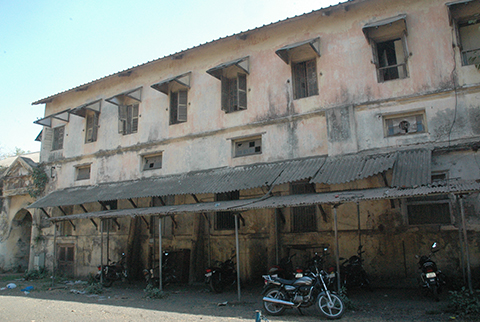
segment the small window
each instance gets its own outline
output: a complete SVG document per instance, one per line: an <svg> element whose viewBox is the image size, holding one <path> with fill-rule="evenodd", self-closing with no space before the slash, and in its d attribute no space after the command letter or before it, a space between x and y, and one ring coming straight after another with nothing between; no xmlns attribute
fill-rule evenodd
<svg viewBox="0 0 480 322"><path fill-rule="evenodd" d="M182 90L175 92L170 92L170 124L175 124L182 123L187 121L187 113L188 95L186 90Z"/></svg>
<svg viewBox="0 0 480 322"><path fill-rule="evenodd" d="M149 155L143 156L143 171L157 169L161 169L162 167L162 154L156 154L152 155Z"/></svg>
<svg viewBox="0 0 480 322"><path fill-rule="evenodd" d="M298 63L292 63L292 67L294 94L294 98L298 99L315 95L318 95L318 88L316 68L316 59L310 60Z"/></svg>
<svg viewBox="0 0 480 322"><path fill-rule="evenodd" d="M245 156L249 155L260 154L262 153L262 141L261 137L257 138L254 138L238 140L233 142L234 146L234 156L237 157Z"/></svg>
<svg viewBox="0 0 480 322"><path fill-rule="evenodd" d="M407 62L409 55L406 38L407 37L406 18L406 14L398 16L370 23L363 27L363 31L372 48L373 54L373 61L377 70L377 78L379 83L391 80L408 78Z"/></svg>
<svg viewBox="0 0 480 322"><path fill-rule="evenodd" d="M134 104L132 105L119 105L119 133L126 135L134 133L137 133L138 129L139 108L139 104Z"/></svg>
<svg viewBox="0 0 480 322"><path fill-rule="evenodd" d="M411 134L422 133L426 133L425 115L422 111L421 113L415 113L409 114L384 117L384 125L385 137L405 135Z"/></svg>
<svg viewBox="0 0 480 322"><path fill-rule="evenodd" d="M222 110L228 113L241 110L245 110L247 107L247 79L246 74L239 73L234 77L230 78L222 77Z"/></svg>
<svg viewBox="0 0 480 322"><path fill-rule="evenodd" d="M452 221L450 209L450 201L447 195L441 195L439 196L428 196L416 198L411 198L407 199L407 205L408 221L409 225L426 225L431 224L444 225L448 225L452 224Z"/></svg>
<svg viewBox="0 0 480 322"><path fill-rule="evenodd" d="M90 164L89 166L85 166L77 167L76 170L76 181L85 180L90 179L90 168L91 170Z"/></svg>
<svg viewBox="0 0 480 322"><path fill-rule="evenodd" d="M215 217L215 230L231 230L235 229L235 216L232 212L224 211L222 212L216 212ZM233 192L220 193L215 195L215 201L220 201L239 200L239 191L231 191Z"/></svg>
<svg viewBox="0 0 480 322"><path fill-rule="evenodd" d="M85 143L87 143L96 142L97 138L97 131L98 127L99 113L95 111L88 110L87 112L86 110L86 128Z"/></svg>
<svg viewBox="0 0 480 322"><path fill-rule="evenodd" d="M317 231L316 214L316 206L310 205L311 206L291 207L292 228L292 232L312 232ZM304 181L299 182L295 182L290 184L290 194L294 195L299 194L315 193L315 185Z"/></svg>
<svg viewBox="0 0 480 322"><path fill-rule="evenodd" d="M52 150L59 150L63 149L64 133L65 126L60 126L62 127L57 127L53 129L53 141Z"/></svg>

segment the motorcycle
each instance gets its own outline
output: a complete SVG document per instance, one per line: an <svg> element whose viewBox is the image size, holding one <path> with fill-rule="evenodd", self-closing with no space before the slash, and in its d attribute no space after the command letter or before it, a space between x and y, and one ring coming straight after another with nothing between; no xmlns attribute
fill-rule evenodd
<svg viewBox="0 0 480 322"><path fill-rule="evenodd" d="M317 270L325 272L324 279L325 279L325 283L328 289L332 291L338 291L337 289L336 282L337 274L335 270L334 266L329 266L326 270L324 269L325 263L325 258L331 253L328 253L328 248L324 246L323 251L321 256L316 252L311 259L307 261L306 265L307 269L304 271L308 272L311 271L315 272Z"/></svg>
<svg viewBox="0 0 480 322"><path fill-rule="evenodd" d="M165 284L179 282L174 266L170 260L169 253L165 251L162 258L162 283ZM159 266L157 265L156 267L149 269L144 269L143 274L147 284L152 286L159 285Z"/></svg>
<svg viewBox="0 0 480 322"><path fill-rule="evenodd" d="M326 272L315 267L315 271L308 272L305 276L292 280L288 280L268 275L263 275L265 283L263 293L263 304L264 308L268 314L277 316L283 314L287 308L297 308L301 313L301 308L309 307L315 305L321 314L329 319L338 319L345 313L345 307L343 301L336 293L329 290L325 282Z"/></svg>
<svg viewBox="0 0 480 322"><path fill-rule="evenodd" d="M343 258L339 259L344 261L340 266L341 285L348 289L359 287L364 288L371 291L370 281L368 276L363 266L364 259L362 258L362 254L366 252L362 250L363 245L359 245L357 252L357 255L354 255L347 259Z"/></svg>
<svg viewBox="0 0 480 322"><path fill-rule="evenodd" d="M233 258L237 255L233 254L232 257L223 262L216 261L216 265L212 267L208 267L205 272L205 283L209 285L214 293L221 293L228 286L235 285L237 280L237 274Z"/></svg>
<svg viewBox="0 0 480 322"><path fill-rule="evenodd" d="M418 265L420 272L420 287L424 295L428 295L428 293L431 293L436 301L439 302L439 294L442 290L442 288L445 284L445 279L441 271L437 267L436 263L431 259L431 256L438 251L436 242L434 242L431 247L429 255L421 255L423 256L416 255L417 260L419 258Z"/></svg>
<svg viewBox="0 0 480 322"><path fill-rule="evenodd" d="M292 253L292 255L284 257L280 260L279 264L273 266L269 269L268 274L273 277L279 277L284 279L299 278L303 276L303 269L299 267L293 268L292 258L297 255Z"/></svg>
<svg viewBox="0 0 480 322"><path fill-rule="evenodd" d="M122 253L121 259L117 262L113 262L110 264L101 266L101 265L97 267L98 271L94 278L98 281L102 283L102 285L106 287L110 287L114 281L118 281L119 280L124 281L128 278L126 263L126 258L125 253Z"/></svg>

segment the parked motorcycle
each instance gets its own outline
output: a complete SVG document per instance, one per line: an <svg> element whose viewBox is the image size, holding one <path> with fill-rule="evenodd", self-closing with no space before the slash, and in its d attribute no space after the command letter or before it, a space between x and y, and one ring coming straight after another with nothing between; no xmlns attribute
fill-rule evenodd
<svg viewBox="0 0 480 322"><path fill-rule="evenodd" d="M420 287L424 295L428 295L428 293L431 293L436 301L439 301L439 294L442 290L442 288L445 284L445 279L441 271L437 267L436 263L430 257L435 253L439 251L438 246L436 242L434 242L431 247L429 255L421 255L423 256L416 255L416 258L419 259L418 265L420 272Z"/></svg>
<svg viewBox="0 0 480 322"><path fill-rule="evenodd" d="M303 277L303 272L304 270L300 267L293 268L292 258L297 255L292 253L292 255L284 257L280 260L279 264L273 266L269 269L268 274L273 277L279 277L285 279L290 279Z"/></svg>
<svg viewBox="0 0 480 322"><path fill-rule="evenodd" d="M360 245L357 251L357 255L352 256L348 259L342 258L339 259L344 261L340 266L341 285L345 287L348 290L359 287L371 290L370 280L363 266L364 259L362 258L362 254L366 252L362 250L363 245Z"/></svg>
<svg viewBox="0 0 480 322"><path fill-rule="evenodd" d="M99 282L102 282L102 285L106 287L110 287L114 281L124 281L128 278L126 263L126 258L125 253L122 253L121 259L119 261L110 263L111 264L101 266L101 265L97 267L98 271L94 278Z"/></svg>
<svg viewBox="0 0 480 322"><path fill-rule="evenodd" d="M319 270L318 267L314 267L314 271L308 272L307 275L297 279L289 280L278 278L273 278L269 275L263 276L265 283L263 294L263 306L267 313L271 315L282 315L287 308L297 308L301 314L301 308L309 307L315 305L321 314L327 318L332 319L338 319L344 314L345 308L343 301L336 293L329 290L325 282L326 274L323 270Z"/></svg>
<svg viewBox="0 0 480 322"><path fill-rule="evenodd" d="M168 252L164 251L162 259L162 283L165 285L171 283L179 282L179 280L173 263L170 259ZM156 267L149 269L144 269L143 272L147 285L151 285L154 286L159 285L159 266L157 265Z"/></svg>
<svg viewBox="0 0 480 322"><path fill-rule="evenodd" d="M237 280L237 274L234 261L233 260L236 255L234 254L232 257L223 262L216 261L216 265L212 267L208 267L205 272L205 283L209 285L214 293L221 293L228 286L235 285Z"/></svg>

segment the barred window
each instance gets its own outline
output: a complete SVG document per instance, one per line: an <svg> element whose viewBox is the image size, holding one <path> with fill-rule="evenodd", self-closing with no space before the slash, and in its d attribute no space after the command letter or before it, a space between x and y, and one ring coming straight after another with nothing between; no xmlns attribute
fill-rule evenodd
<svg viewBox="0 0 480 322"><path fill-rule="evenodd" d="M230 230L235 229L235 218L234 214L228 211L224 211L220 212L216 212L215 217L215 230ZM239 191L234 191L230 192L216 194L215 199L216 201L220 201L239 200Z"/></svg>

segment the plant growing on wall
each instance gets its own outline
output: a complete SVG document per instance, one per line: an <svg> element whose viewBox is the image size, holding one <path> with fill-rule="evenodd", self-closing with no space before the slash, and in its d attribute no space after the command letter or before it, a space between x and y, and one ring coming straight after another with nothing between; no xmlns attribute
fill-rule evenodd
<svg viewBox="0 0 480 322"><path fill-rule="evenodd" d="M48 182L48 177L44 170L40 167L36 167L38 168L34 168L31 172L33 183L29 186L28 191L29 195L34 198L38 197L44 191L45 187Z"/></svg>

